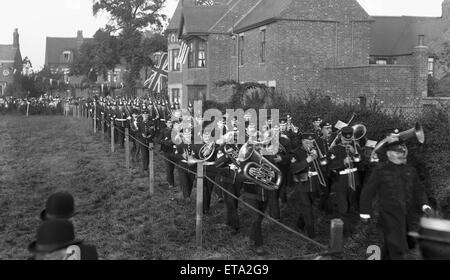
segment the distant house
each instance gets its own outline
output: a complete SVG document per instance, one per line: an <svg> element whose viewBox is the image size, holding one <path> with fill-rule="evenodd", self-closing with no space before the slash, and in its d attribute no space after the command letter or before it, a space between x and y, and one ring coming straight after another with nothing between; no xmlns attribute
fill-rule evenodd
<svg viewBox="0 0 450 280"><path fill-rule="evenodd" d="M19 35L17 27L13 34L13 44L9 45L0 45L0 96L3 96L8 85L13 83L14 79L13 78L15 73L22 71L22 58L20 50Z"/></svg>
<svg viewBox="0 0 450 280"><path fill-rule="evenodd" d="M69 82L70 65L74 62L74 57L79 50L82 44L87 41L93 38L83 38L83 31L78 31L76 37L67 38L61 37L46 37L45 66L49 68L52 74L64 74L65 82Z"/></svg>

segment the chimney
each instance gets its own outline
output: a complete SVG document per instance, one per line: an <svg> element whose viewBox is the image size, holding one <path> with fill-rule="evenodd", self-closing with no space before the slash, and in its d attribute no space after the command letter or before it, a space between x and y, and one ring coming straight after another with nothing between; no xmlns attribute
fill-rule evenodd
<svg viewBox="0 0 450 280"><path fill-rule="evenodd" d="M78 50L81 48L81 44L82 45L84 40L83 35L83 31L79 30L78 32L77 30L77 48Z"/></svg>
<svg viewBox="0 0 450 280"><path fill-rule="evenodd" d="M18 28L16 28L14 29L13 38L13 48L18 49L19 47L19 37Z"/></svg>
<svg viewBox="0 0 450 280"><path fill-rule="evenodd" d="M442 18L445 19L449 19L450 15L450 0L444 0L442 4Z"/></svg>

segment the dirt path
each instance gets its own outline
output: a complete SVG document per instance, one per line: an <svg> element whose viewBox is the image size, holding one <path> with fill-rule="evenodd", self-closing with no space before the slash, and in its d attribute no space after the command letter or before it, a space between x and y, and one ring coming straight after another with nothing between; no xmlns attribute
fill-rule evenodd
<svg viewBox="0 0 450 280"><path fill-rule="evenodd" d="M40 222L38 216L44 206L46 198L55 191L66 190L74 195L77 209L80 213L73 219L77 236L98 247L99 256L104 259L259 259L250 248L247 234L250 224L250 212L246 209L240 209L242 231L234 236L223 224L223 205L212 200L213 213L204 219L204 250L195 250L195 201L184 203L172 199L178 190L169 190L164 182L164 163L160 157L156 156L156 192L154 197L149 196L148 179L135 177L125 170L123 160L123 150L119 149L114 155L110 153L108 143L102 141L100 135L94 135L88 130L89 124L84 120L60 117L36 116L29 118L14 116L2 116L0 120L0 219L0 259L24 259L29 255L26 248L34 238L35 232ZM263 233L270 259L291 259L306 253L317 252L317 248L307 244L295 236L264 220ZM294 198L282 211L283 222L295 229L298 209ZM328 217L319 217L319 242L327 245L329 236ZM366 245L363 241L350 244L349 251L364 256ZM191 197L195 198L195 188Z"/></svg>

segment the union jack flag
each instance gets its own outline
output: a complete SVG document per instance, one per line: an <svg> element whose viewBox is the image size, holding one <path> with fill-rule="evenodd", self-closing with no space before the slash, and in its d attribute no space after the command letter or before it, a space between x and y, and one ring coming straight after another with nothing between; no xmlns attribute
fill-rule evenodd
<svg viewBox="0 0 450 280"><path fill-rule="evenodd" d="M182 65L186 62L186 59L188 55L190 49L188 43L187 45L185 41L183 41L181 45L179 55L176 59L176 63Z"/></svg>
<svg viewBox="0 0 450 280"><path fill-rule="evenodd" d="M168 54L164 52L161 56L160 60L157 67L152 69L152 75L144 82L144 86L155 92L160 93L162 89L163 83L163 78L167 78L168 76Z"/></svg>

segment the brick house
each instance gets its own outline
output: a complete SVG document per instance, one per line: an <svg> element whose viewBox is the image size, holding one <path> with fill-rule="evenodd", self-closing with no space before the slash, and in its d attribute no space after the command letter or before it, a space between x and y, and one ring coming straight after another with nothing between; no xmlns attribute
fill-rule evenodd
<svg viewBox="0 0 450 280"><path fill-rule="evenodd" d="M83 31L78 31L76 37L70 37L66 38L60 37L46 37L45 67L48 67L53 74L64 74L64 82L69 82L70 65L74 62L74 57L78 52L82 44L88 40L92 40L92 38L83 38Z"/></svg>
<svg viewBox="0 0 450 280"><path fill-rule="evenodd" d="M211 6L199 6L193 1L180 1L168 27L169 39L169 95L173 98L180 98L184 107L188 101L199 99L223 102L229 99L232 93L230 89L216 88L215 83L222 80L235 80L239 82L257 82L264 83L289 99L301 97L308 89L320 89L336 102L365 103L369 100L381 100L384 106L393 106L416 107L427 94L427 77L430 71L434 74L433 51L422 42L438 42L442 35L448 33L448 22L449 0L443 2L443 16L439 18L407 17L372 17L354 0L227 0L217 1ZM190 52L182 65L177 64L177 58L183 41L190 47Z"/></svg>
<svg viewBox="0 0 450 280"><path fill-rule="evenodd" d="M0 96L3 96L8 85L13 83L14 79L14 75L18 70L19 74L22 70L22 58L20 50L19 35L17 27L13 34L13 44L9 45L0 45Z"/></svg>

